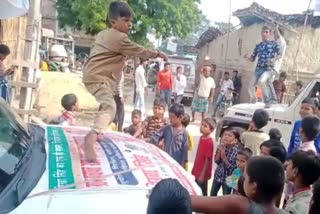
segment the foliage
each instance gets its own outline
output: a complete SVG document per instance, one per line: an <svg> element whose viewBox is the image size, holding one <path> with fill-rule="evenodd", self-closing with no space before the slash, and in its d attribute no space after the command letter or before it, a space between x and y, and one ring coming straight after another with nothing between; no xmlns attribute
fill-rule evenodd
<svg viewBox="0 0 320 214"><path fill-rule="evenodd" d="M184 38L198 26L200 18L200 12L197 5L200 0L127 0L133 12L133 28L130 36L137 42L144 43L146 40L147 32L154 31L157 38L162 38L164 39L173 36ZM60 27L72 27L79 30L85 30L87 33L94 34L106 28L106 20L107 14L106 9L112 0L57 0L58 19L59 21Z"/></svg>

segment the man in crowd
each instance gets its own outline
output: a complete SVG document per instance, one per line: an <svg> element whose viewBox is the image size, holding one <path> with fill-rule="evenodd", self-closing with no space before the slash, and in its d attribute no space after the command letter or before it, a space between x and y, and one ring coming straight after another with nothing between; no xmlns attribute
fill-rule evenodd
<svg viewBox="0 0 320 214"><path fill-rule="evenodd" d="M122 71L120 80L117 84L117 87L115 93L114 98L116 105L116 114L113 122L114 122L117 127L117 130L121 132L123 127L125 113L124 108L124 93L123 89L124 85L124 74Z"/></svg>
<svg viewBox="0 0 320 214"><path fill-rule="evenodd" d="M169 109L171 105L172 87L173 86L172 81L172 74L170 68L171 67L170 63L166 62L164 65L164 70L158 72L157 75L157 94L160 95L161 99L163 99L166 103Z"/></svg>
<svg viewBox="0 0 320 214"><path fill-rule="evenodd" d="M136 93L135 104L135 109L137 109L141 111L143 119L145 116L145 101L144 97L148 92L147 87L148 85L146 81L145 74L145 69L148 63L148 59L146 59L140 58L140 63L135 72L135 83L136 87L135 89Z"/></svg>
<svg viewBox="0 0 320 214"><path fill-rule="evenodd" d="M174 91L173 91L175 99L175 103L179 103L180 104L183 98L184 91L186 87L187 83L186 77L183 73L182 68L181 66L178 66L176 72L176 76L174 78Z"/></svg>
<svg viewBox="0 0 320 214"><path fill-rule="evenodd" d="M279 103L282 103L284 94L285 93L287 89L286 88L285 81L287 77L287 76L286 72L281 72L280 75L279 79L274 81L273 84L277 98Z"/></svg>
<svg viewBox="0 0 320 214"><path fill-rule="evenodd" d="M241 78L240 78L237 70L234 70L233 73L232 82L233 80L234 92L235 92L234 97L233 103L235 104L239 104L240 102L240 94L242 86L242 83Z"/></svg>
<svg viewBox="0 0 320 214"><path fill-rule="evenodd" d="M220 88L220 93L219 93L215 103L213 115L213 117L215 117L217 110L222 102L223 102L224 97L227 100L231 100L232 98L232 92L234 88L233 82L230 78L230 76L229 72L225 72L223 78L221 79L219 84Z"/></svg>
<svg viewBox="0 0 320 214"><path fill-rule="evenodd" d="M281 65L282 67L283 58L285 55L286 50L287 46L286 42L283 36L284 36L284 31L278 26L277 26L274 31L274 36L275 40L278 45L280 49L280 50L277 62L276 60L275 62L274 69L278 75L279 73L280 75Z"/></svg>
<svg viewBox="0 0 320 214"><path fill-rule="evenodd" d="M255 94L255 87L257 84L261 87L264 101L267 106L264 107L269 108L273 100L276 99L272 82L273 81L274 73L275 62L279 59L280 52L280 48L277 42L271 40L271 33L272 31L270 27L264 26L261 32L262 42L257 45L256 46L252 54L245 54L245 58L249 61L253 63L258 56L258 61L254 75L250 84L249 90L249 94L252 102L256 99Z"/></svg>
<svg viewBox="0 0 320 214"><path fill-rule="evenodd" d="M211 75L212 70L210 66L205 66L201 69L200 74L200 82L199 86L195 91L195 96L193 100L191 108L192 112L192 122L196 121L195 120L195 113L197 112L201 113L201 120L203 121L208 110L208 105L210 101L210 104L213 100L214 92L216 87L215 82Z"/></svg>

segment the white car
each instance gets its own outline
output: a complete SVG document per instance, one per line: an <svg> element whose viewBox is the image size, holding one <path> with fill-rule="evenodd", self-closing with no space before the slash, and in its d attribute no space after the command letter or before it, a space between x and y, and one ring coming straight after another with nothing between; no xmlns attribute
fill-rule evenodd
<svg viewBox="0 0 320 214"><path fill-rule="evenodd" d="M281 140L287 149L289 143L294 122L300 118L299 113L300 107L303 100L308 97L318 97L320 90L320 76L316 76L314 80L309 83L295 100L289 105L277 104L271 106L271 108L265 109L269 114L270 117L268 125L263 129L267 134L271 128L277 128L281 131L282 135L282 139ZM247 130L253 114L255 110L264 108L264 103L257 103L255 104L241 104L230 107L227 111L223 119L218 122L216 132L216 140L220 137L226 127L238 127L243 130Z"/></svg>
<svg viewBox="0 0 320 214"><path fill-rule="evenodd" d="M120 133L107 132L96 145L96 150L98 157L97 163L89 163L85 161L82 145L89 128L52 126L40 126L31 124L25 125L16 114L12 112L4 101L0 99L0 177L1 181L0 204L0 213L26 214L30 213L53 214L58 213L97 214L108 213L113 214L146 213L149 192L162 178L177 178L185 188L192 194L201 196L201 191L192 177L176 162L167 154L155 146Z"/></svg>

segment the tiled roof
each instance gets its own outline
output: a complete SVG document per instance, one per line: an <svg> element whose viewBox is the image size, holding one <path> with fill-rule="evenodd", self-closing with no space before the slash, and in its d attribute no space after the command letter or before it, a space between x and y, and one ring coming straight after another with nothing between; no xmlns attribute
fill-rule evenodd
<svg viewBox="0 0 320 214"><path fill-rule="evenodd" d="M238 10L233 13L234 16L238 17L241 22L243 26L249 26L256 23L269 22L273 23L277 23L281 25L285 25L298 26L303 25L305 20L306 14L296 14L284 15L268 9L262 6L255 2L249 7L244 9L242 9ZM312 27L316 28L320 27L320 17L314 17L312 11L309 11L310 15L309 14L307 25L311 25Z"/></svg>
<svg viewBox="0 0 320 214"><path fill-rule="evenodd" d="M197 48L201 48L202 47L206 44L212 41L221 35L222 35L221 31L217 28L213 27L209 27L208 30L205 31L200 37L198 42L195 47Z"/></svg>

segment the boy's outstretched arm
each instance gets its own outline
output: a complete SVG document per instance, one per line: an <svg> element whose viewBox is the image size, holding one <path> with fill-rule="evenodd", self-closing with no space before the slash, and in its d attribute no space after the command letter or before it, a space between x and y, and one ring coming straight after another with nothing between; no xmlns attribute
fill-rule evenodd
<svg viewBox="0 0 320 214"><path fill-rule="evenodd" d="M233 195L229 195L227 196L211 197L195 196L191 196L192 205L192 209L193 211L198 213L217 214L234 213L239 214L244 214L248 213L249 207L249 201L247 198L240 196Z"/></svg>
<svg viewBox="0 0 320 214"><path fill-rule="evenodd" d="M165 60L166 62L167 58L166 54L154 49L147 49L133 42L129 39L127 35L125 35L121 42L120 52L125 56L133 56L145 58L155 58L159 57Z"/></svg>

